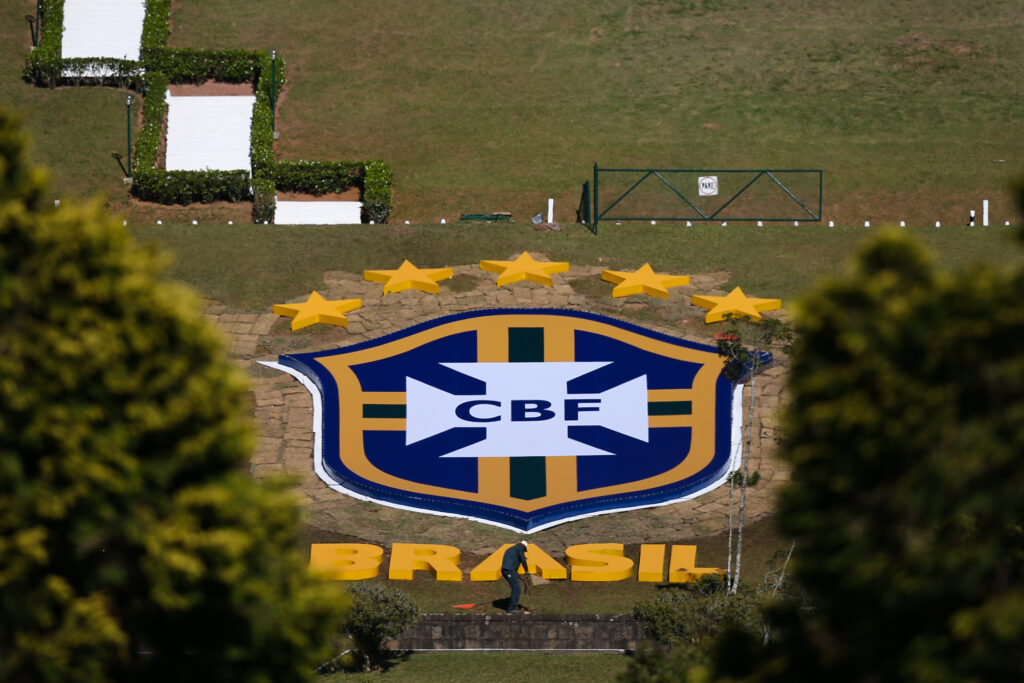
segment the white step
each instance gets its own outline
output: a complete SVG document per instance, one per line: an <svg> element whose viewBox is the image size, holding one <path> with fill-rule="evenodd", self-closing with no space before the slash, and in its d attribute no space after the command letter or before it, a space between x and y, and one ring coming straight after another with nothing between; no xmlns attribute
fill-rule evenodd
<svg viewBox="0 0 1024 683"><path fill-rule="evenodd" d="M145 0L64 0L64 28L62 42L62 58L112 58L139 61L145 7Z"/></svg>
<svg viewBox="0 0 1024 683"><path fill-rule="evenodd" d="M250 141L253 109L255 97L250 95L230 96L172 96L168 93L167 99L166 170L251 170Z"/></svg>
<svg viewBox="0 0 1024 683"><path fill-rule="evenodd" d="M361 214L362 202L354 201L326 201L280 201L276 202L275 224L282 225L344 225L361 223Z"/></svg>

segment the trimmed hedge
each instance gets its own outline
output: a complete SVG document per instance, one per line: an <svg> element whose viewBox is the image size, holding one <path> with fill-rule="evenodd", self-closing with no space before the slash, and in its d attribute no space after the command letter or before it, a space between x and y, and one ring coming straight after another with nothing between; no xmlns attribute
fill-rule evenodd
<svg viewBox="0 0 1024 683"><path fill-rule="evenodd" d="M167 171L156 167L160 146L164 138L164 124L167 114L166 91L169 84L166 74L150 71L145 75L143 88L144 104L142 129L137 139L131 193L139 199L165 204L207 203L217 201L245 201L252 197L249 171Z"/></svg>
<svg viewBox="0 0 1024 683"><path fill-rule="evenodd" d="M393 182L393 176L390 166L382 160L366 161L363 191L363 220L367 222L386 223L391 212L391 194Z"/></svg>
<svg viewBox="0 0 1024 683"><path fill-rule="evenodd" d="M391 192L393 177L390 166L382 161L354 162L304 161L294 162L280 162L276 164L275 180L277 188L283 191L304 193L318 196L328 193L339 193L356 186L361 189L363 202L362 217L363 222L386 223L391 210Z"/></svg>
<svg viewBox="0 0 1024 683"><path fill-rule="evenodd" d="M155 48L167 45L170 34L170 8L171 0L146 0L146 8L142 31L141 46L143 52L148 48Z"/></svg>
<svg viewBox="0 0 1024 683"><path fill-rule="evenodd" d="M25 79L36 85L53 88L60 84L62 76L62 61L61 57L63 26L64 0L43 0L39 28L39 44L28 53L24 73Z"/></svg>
<svg viewBox="0 0 1024 683"><path fill-rule="evenodd" d="M259 53L245 50L207 50L183 49L160 46L143 48L142 60L148 70L158 71L167 75L171 83L200 83L210 80L231 83L255 82L260 73L260 64Z"/></svg>
<svg viewBox="0 0 1024 683"><path fill-rule="evenodd" d="M285 63L279 54L272 65L269 51L180 49L168 47L171 0L146 0L139 62L109 59L61 59L64 0L43 0L39 45L26 57L25 78L38 86L55 87L64 83L111 85L140 91L144 98L143 121L134 152L132 194L140 199L166 204L253 200L253 220L258 223L274 221L276 189L319 195L360 187L363 197L363 221L385 223L391 211L392 171L384 161L352 162L274 162L274 113L271 96L282 91L285 84ZM256 97L253 113L250 147L251 173L244 171L168 171L156 168L167 114L166 92L169 84L200 83L210 80L229 83L252 83ZM110 70L112 75L95 77L86 75L94 69ZM65 68L77 70L76 76L63 77Z"/></svg>
<svg viewBox="0 0 1024 683"><path fill-rule="evenodd" d="M61 58L63 32L64 0L43 0L42 8L39 45L29 53L23 73L26 80L40 86L53 88L65 84L78 86L83 84L138 89L141 79L140 63L130 60L107 58L77 58L65 59ZM155 0L157 4L169 0Z"/></svg>
<svg viewBox="0 0 1024 683"><path fill-rule="evenodd" d="M141 130L137 138L134 163L134 171L135 184L139 181L139 176L155 170L159 150L164 134L163 129L167 111L166 92L169 84L166 75L156 72L149 72L144 75L142 92L143 98L143 120ZM131 191L137 192L134 183Z"/></svg>
<svg viewBox="0 0 1024 683"><path fill-rule="evenodd" d="M146 172L135 174L133 178L133 193L141 199L166 204L179 204L208 203L218 201L238 202L252 199L249 172L243 170L231 171L212 171L208 170L196 171L167 171L159 169L150 169Z"/></svg>
<svg viewBox="0 0 1024 683"><path fill-rule="evenodd" d="M361 162L328 162L303 160L295 162L277 162L274 176L277 188L283 191L309 194L317 196L329 193L339 193L354 187L362 188L365 175L365 164Z"/></svg>

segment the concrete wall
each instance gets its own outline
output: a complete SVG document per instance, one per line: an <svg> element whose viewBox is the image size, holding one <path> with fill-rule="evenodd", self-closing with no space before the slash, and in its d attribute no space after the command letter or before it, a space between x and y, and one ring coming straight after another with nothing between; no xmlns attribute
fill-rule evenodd
<svg viewBox="0 0 1024 683"><path fill-rule="evenodd" d="M552 650L633 651L644 638L643 626L630 615L557 615L535 614L495 615L461 614L430 614L422 616L418 624L390 643L389 647L396 650Z"/></svg>

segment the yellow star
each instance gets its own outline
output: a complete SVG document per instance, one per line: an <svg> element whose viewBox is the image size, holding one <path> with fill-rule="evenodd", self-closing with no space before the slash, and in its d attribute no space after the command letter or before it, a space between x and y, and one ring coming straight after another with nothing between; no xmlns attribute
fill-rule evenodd
<svg viewBox="0 0 1024 683"><path fill-rule="evenodd" d="M406 259L397 270L364 270L364 279L370 281L384 283L384 294L405 290L410 288L430 293L438 294L440 290L438 281L453 277L453 269L449 268L425 269L418 268Z"/></svg>
<svg viewBox="0 0 1024 683"><path fill-rule="evenodd" d="M342 326L348 326L348 319L342 314L358 309L363 305L361 299L325 300L318 292L313 291L306 302L293 304L273 304L273 313L281 316L294 318L290 326L293 331L315 324L320 323Z"/></svg>
<svg viewBox="0 0 1024 683"><path fill-rule="evenodd" d="M636 294L646 294L666 298L670 297L666 288L690 284L690 276L668 275L655 273L648 262L641 267L634 272L604 270L601 276L603 280L614 283L618 283L612 292L612 297L616 298Z"/></svg>
<svg viewBox="0 0 1024 683"><path fill-rule="evenodd" d="M726 315L732 314L748 317L756 321L761 320L760 312L781 308L781 299L761 299L746 296L740 287L736 287L726 296L694 295L691 304L710 309L705 318L706 323L710 323L724 320Z"/></svg>
<svg viewBox="0 0 1024 683"><path fill-rule="evenodd" d="M551 287L553 283L550 274L567 271L569 267L569 262L555 262L535 261L529 253L524 251L520 256L513 261L481 260L480 265L481 269L490 272L498 273L497 285L502 286L527 279L540 284Z"/></svg>

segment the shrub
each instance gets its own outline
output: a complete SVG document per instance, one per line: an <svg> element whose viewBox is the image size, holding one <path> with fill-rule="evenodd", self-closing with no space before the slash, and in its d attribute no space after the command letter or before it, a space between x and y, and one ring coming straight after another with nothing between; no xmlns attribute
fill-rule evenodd
<svg viewBox="0 0 1024 683"><path fill-rule="evenodd" d="M64 0L43 0L39 32L39 44L27 56L24 74L26 79L36 85L53 88L61 82L62 66L61 51L62 45Z"/></svg>
<svg viewBox="0 0 1024 683"><path fill-rule="evenodd" d="M169 17L170 13L170 0L146 0L146 8L141 41L142 49L166 46L170 33Z"/></svg>
<svg viewBox="0 0 1024 683"><path fill-rule="evenodd" d="M138 175L144 175L154 171L163 135L163 126L166 115L166 92L168 84L166 76L157 72L150 72L144 75L142 88L143 100L143 123L136 142L134 165L136 180ZM136 191L134 184L132 190Z"/></svg>
<svg viewBox="0 0 1024 683"><path fill-rule="evenodd" d="M364 174L364 164L360 162L330 162L301 160L296 162L279 162L276 166L274 176L277 187L282 191L303 193L318 196L329 193L339 193L353 187L358 187L362 185Z"/></svg>
<svg viewBox="0 0 1024 683"><path fill-rule="evenodd" d="M274 222L276 209L276 192L273 182L262 178L254 178L252 183L253 191L253 206L252 215L254 223L258 224Z"/></svg>
<svg viewBox="0 0 1024 683"><path fill-rule="evenodd" d="M660 591L655 600L640 602L634 608L634 617L643 623L647 634L650 638L667 645L681 645L704 650L716 634L728 627L739 627L752 632L760 632L760 622L757 592L741 583L738 593L729 594L723 577L716 574L704 575L696 582Z"/></svg>
<svg viewBox="0 0 1024 683"><path fill-rule="evenodd" d="M378 160L365 162L363 194L363 218L364 222L386 223L391 211L391 191L393 183L393 177L391 169L387 163Z"/></svg>
<svg viewBox="0 0 1024 683"><path fill-rule="evenodd" d="M355 648L361 656L363 666L373 669L379 668L385 664L390 653L384 646L384 639L396 637L417 621L419 613L415 605L404 592L380 583L359 583L349 589L352 600L352 607L341 629L342 634L351 638Z"/></svg>
<svg viewBox="0 0 1024 683"><path fill-rule="evenodd" d="M253 177L273 181L275 172L274 167L273 128L272 122L273 116L269 98L263 91L256 93L256 100L254 106L250 142L250 154L251 168Z"/></svg>
<svg viewBox="0 0 1024 683"><path fill-rule="evenodd" d="M132 189L134 195L143 200L167 204L209 203L219 201L235 202L248 200L252 197L249 172L244 170L228 171L167 171L160 169L151 169L146 172L134 174Z"/></svg>
<svg viewBox="0 0 1024 683"><path fill-rule="evenodd" d="M165 74L172 83L201 83L208 80L230 83L255 83L260 73L260 53L246 50L202 50L147 46L142 49L142 60L147 70L159 71Z"/></svg>

